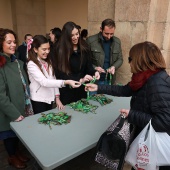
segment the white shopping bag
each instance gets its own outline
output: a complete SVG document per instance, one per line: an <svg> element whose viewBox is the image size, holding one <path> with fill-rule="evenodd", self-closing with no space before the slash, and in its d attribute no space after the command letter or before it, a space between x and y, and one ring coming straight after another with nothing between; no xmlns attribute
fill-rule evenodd
<svg viewBox="0 0 170 170"><path fill-rule="evenodd" d="M125 161L132 165L136 170L140 169L141 170L158 170L159 168L156 163L157 161L156 151L155 136L155 132L151 125L151 121L150 121L141 132L135 139L130 146L129 150L125 158Z"/></svg>
<svg viewBox="0 0 170 170"><path fill-rule="evenodd" d="M170 136L166 133L159 132L155 132L156 143L157 147L157 166L169 166L170 164Z"/></svg>

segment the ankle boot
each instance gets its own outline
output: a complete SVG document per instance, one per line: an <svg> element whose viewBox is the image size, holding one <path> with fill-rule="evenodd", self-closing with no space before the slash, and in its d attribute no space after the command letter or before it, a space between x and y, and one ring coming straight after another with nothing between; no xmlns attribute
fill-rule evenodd
<svg viewBox="0 0 170 170"><path fill-rule="evenodd" d="M21 161L24 162L28 162L30 160L26 155L19 151L17 151L16 154L17 158Z"/></svg>
<svg viewBox="0 0 170 170"><path fill-rule="evenodd" d="M26 164L21 161L14 155L13 155L9 157L8 160L9 164L14 167L18 169L21 169L26 168Z"/></svg>

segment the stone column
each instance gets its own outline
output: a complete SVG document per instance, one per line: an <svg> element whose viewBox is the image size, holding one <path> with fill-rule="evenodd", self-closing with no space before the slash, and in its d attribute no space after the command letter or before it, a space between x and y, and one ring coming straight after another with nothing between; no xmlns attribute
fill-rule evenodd
<svg viewBox="0 0 170 170"><path fill-rule="evenodd" d="M160 1L162 0L127 0L129 1L123 0L119 1L117 0L115 4L115 20L117 24L117 26L118 34L122 41L122 45L124 57L124 62L123 66L119 69L117 81L126 82L131 79L130 78L130 74L126 70L130 67L127 63L127 59L129 50L134 44L144 41L150 41L156 44L161 50L167 64L167 71L169 71L170 67L170 60L168 56L169 56L170 52L170 16L170 1L168 0Z"/></svg>
<svg viewBox="0 0 170 170"><path fill-rule="evenodd" d="M115 9L115 0L88 0L88 28L89 36L98 33L100 30L101 23L104 19L108 18L110 18L114 19Z"/></svg>

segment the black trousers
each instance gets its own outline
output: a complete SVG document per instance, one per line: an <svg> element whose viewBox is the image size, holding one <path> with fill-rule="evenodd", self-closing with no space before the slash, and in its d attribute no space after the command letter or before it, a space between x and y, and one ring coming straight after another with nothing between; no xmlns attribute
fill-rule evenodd
<svg viewBox="0 0 170 170"><path fill-rule="evenodd" d="M16 137L11 137L13 138L8 138L3 140L5 148L9 156L15 155L17 150L18 150L19 139Z"/></svg>
<svg viewBox="0 0 170 170"><path fill-rule="evenodd" d="M44 112L52 109L52 104L48 104L43 102L39 102L31 100L34 113L35 114Z"/></svg>

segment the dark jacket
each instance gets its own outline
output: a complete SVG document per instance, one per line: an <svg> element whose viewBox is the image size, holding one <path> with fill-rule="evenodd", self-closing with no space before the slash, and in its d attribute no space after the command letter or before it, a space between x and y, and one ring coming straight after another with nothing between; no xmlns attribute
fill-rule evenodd
<svg viewBox="0 0 170 170"><path fill-rule="evenodd" d="M83 52L82 57L83 55L83 60L81 65L80 59L80 55L81 55L80 51L76 52L73 52L73 53L70 57L69 61L71 70L71 73L69 74L64 73L60 71L55 71L56 78L58 79L69 80L67 79L78 81L86 75L86 74L91 75L93 76L95 73L95 71L93 67L89 56L90 54L90 52ZM63 104L69 104L69 103L77 101L83 98L86 98L87 94L84 89L84 87L83 85L78 88L71 88L68 86L64 87L60 89L60 99Z"/></svg>
<svg viewBox="0 0 170 170"><path fill-rule="evenodd" d="M25 95L23 86L18 68L18 66L17 62L11 62L11 59L3 54L1 52L0 55L0 131L5 131L10 129L10 122L15 120L21 115L26 116L24 115L25 109ZM19 64L20 64L21 70L26 81L27 81L27 78L25 73L23 69L23 62L18 60ZM5 63L2 61L6 61Z"/></svg>
<svg viewBox="0 0 170 170"><path fill-rule="evenodd" d="M103 48L102 41L102 37L101 33L97 33L99 34L96 34L87 38L87 42L91 50L92 54L92 64L95 66L93 67L99 66L103 68L104 63L105 55ZM121 45L121 43L120 39L114 36L112 38L112 42L110 48L110 67L113 66L115 67L115 71L116 70L122 65L123 61ZM116 78L116 74L115 74L111 77L113 78L112 80L113 84Z"/></svg>
<svg viewBox="0 0 170 170"><path fill-rule="evenodd" d="M131 90L130 86L128 84L124 86L109 86L105 85L101 86L99 85L98 89L98 93L104 93L109 94L115 96L122 96L126 97L132 96L130 106L130 110L128 118L129 123L133 124L134 125L138 128L138 132L140 132L149 121L152 117L152 124L155 131L160 132L166 132L170 135L170 78L168 74L164 70L151 76L143 87L136 91L135 92Z"/></svg>
<svg viewBox="0 0 170 170"><path fill-rule="evenodd" d="M27 53L27 45L23 43L23 44L18 47L17 52L17 58L22 61L24 62L24 66L25 72L27 70L26 67L27 59L27 55L26 57Z"/></svg>

